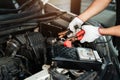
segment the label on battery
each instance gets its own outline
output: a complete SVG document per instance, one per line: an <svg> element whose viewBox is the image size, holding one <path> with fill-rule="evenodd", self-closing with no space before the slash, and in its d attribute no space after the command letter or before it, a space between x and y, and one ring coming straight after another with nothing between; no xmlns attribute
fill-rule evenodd
<svg viewBox="0 0 120 80"><path fill-rule="evenodd" d="M93 50L89 48L77 48L77 52L80 59L81 60L95 61L97 61L102 62L102 61L97 51Z"/></svg>

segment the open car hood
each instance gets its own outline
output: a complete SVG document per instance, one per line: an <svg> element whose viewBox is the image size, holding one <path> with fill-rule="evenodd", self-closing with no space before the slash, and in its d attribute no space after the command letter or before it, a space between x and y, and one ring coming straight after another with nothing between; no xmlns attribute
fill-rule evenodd
<svg viewBox="0 0 120 80"><path fill-rule="evenodd" d="M0 5L0 59L0 80L33 80L111 80L115 75L115 78L118 78L119 70L119 62L117 58L118 54L113 46L110 36L103 36L91 43L80 43L80 41L76 41L72 43L73 47L71 48L66 47L62 44L59 43L66 41L66 37L65 37L61 39L58 37L58 33L63 32L61 31L67 30L69 23L76 15L72 13L64 11L47 2L49 0L3 0L6 4L10 4L8 8L8 6ZM98 23L90 20L85 23L86 24L94 25L96 26L101 25ZM44 65L48 65L49 67L45 67L44 69Z"/></svg>

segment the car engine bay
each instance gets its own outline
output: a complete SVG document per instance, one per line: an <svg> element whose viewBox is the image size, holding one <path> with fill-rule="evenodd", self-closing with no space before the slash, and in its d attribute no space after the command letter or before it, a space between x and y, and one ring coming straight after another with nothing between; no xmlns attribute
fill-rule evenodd
<svg viewBox="0 0 120 80"><path fill-rule="evenodd" d="M65 38L58 38L58 34L61 32L66 30L69 23L76 15L73 14L65 11L63 11L53 5L48 3L44 4L41 0L1 0L6 3L5 4L0 6L1 7L0 12L0 80L31 80L28 78L40 71L41 75L37 75L38 79L34 80L110 80L114 72L112 71L115 71L119 73L118 69L118 65L117 56L114 52L114 51L112 47L113 46L109 47L111 44L111 37L107 36L103 36L91 43L80 43L80 41L76 41L72 43L72 47L70 48L66 47L61 44L62 43L66 40L66 36ZM45 65L49 65L49 68L45 69L48 73L41 77L40 76L45 73L41 71L44 71L43 66ZM89 21L84 24L99 25L101 25L100 24L93 21ZM11 4L6 8L6 6L4 8L4 5L6 5ZM107 76L109 75L110 77Z"/></svg>

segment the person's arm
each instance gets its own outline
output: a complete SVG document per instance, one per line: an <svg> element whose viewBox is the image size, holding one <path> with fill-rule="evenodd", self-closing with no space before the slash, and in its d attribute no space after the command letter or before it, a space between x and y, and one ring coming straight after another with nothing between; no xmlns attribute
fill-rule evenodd
<svg viewBox="0 0 120 80"><path fill-rule="evenodd" d="M120 37L120 25L116 26L115 26L108 28L100 28L99 31L100 34L105 35L118 36Z"/></svg>
<svg viewBox="0 0 120 80"><path fill-rule="evenodd" d="M112 0L94 0L90 6L81 14L78 16L83 22L87 21L88 19L94 16L104 10L109 4Z"/></svg>
<svg viewBox="0 0 120 80"><path fill-rule="evenodd" d="M78 28L81 28L81 25L85 22L90 18L93 16L94 16L104 10L109 4L112 0L94 0L92 4L81 14L77 17L76 17L69 23L68 28L70 30L73 32L74 35L77 31L75 27L77 24Z"/></svg>

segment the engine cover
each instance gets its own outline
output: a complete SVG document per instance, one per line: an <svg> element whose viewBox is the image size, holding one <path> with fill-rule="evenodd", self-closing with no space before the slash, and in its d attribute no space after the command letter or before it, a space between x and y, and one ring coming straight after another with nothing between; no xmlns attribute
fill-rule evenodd
<svg viewBox="0 0 120 80"><path fill-rule="evenodd" d="M20 79L20 74L22 73L19 73L23 71L22 67L23 65L20 59L11 57L2 57L4 58L0 58L0 80L14 80L18 78L19 77ZM22 75L22 77L23 77L23 76Z"/></svg>

